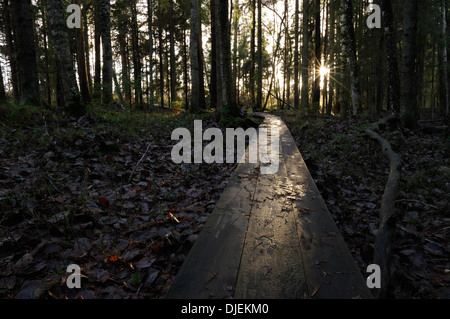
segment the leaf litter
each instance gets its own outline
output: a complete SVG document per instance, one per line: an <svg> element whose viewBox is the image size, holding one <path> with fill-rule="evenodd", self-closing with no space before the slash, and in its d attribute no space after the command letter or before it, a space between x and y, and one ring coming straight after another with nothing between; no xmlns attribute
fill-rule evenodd
<svg viewBox="0 0 450 319"><path fill-rule="evenodd" d="M39 127L19 126L2 132L0 160L0 298L160 298L164 296L225 187L234 168L235 164L174 164L171 160L170 126L162 125L163 129L147 128L141 130L140 136L131 138L111 129L108 121L90 114L79 119L69 118L45 127L50 133L44 143L29 143L28 136L34 139ZM68 289L65 283L67 266L74 263L81 267L83 290ZM203 121L204 127L218 126L212 117ZM19 133L27 137L18 142L14 135ZM174 116L172 127L183 125Z"/></svg>
<svg viewBox="0 0 450 319"><path fill-rule="evenodd" d="M392 242L392 266L393 274L391 298L450 298L450 259L450 233L450 140L438 134L427 134L405 130L401 132L396 128L387 127L381 134L390 141L394 150L402 157L402 164L400 192L396 202L396 225ZM369 123L356 119L321 118L310 116L293 116L281 115L287 124L318 187L363 276L367 278L366 267L373 262L374 244L379 222L378 213L382 196L389 172L388 162L380 151L379 146L366 138L364 132Z"/></svg>

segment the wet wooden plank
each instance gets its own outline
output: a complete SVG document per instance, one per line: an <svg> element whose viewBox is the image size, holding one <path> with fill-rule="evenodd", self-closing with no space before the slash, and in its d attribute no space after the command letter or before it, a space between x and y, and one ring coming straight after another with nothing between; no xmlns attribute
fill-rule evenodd
<svg viewBox="0 0 450 319"><path fill-rule="evenodd" d="M222 298L230 296L240 298L372 298L371 294L327 208L310 174L286 125L277 117L263 114L266 118L261 126L278 126L280 130L280 164L278 172L272 175L262 175L259 171L259 164L240 164L233 176L167 294L166 298Z"/></svg>
<svg viewBox="0 0 450 319"><path fill-rule="evenodd" d="M252 200L259 172L256 164L242 163L237 167L226 188L187 257L166 296L168 299L223 298L230 296L233 292L239 267L243 245L248 224L248 216L251 210Z"/></svg>
<svg viewBox="0 0 450 319"><path fill-rule="evenodd" d="M237 282L235 297L248 299L259 298L283 299L304 298L307 294L307 290L299 243L294 215L290 206L289 191L288 187L289 181L286 174L284 155L280 152L278 173L271 175L259 175L257 188L252 209ZM269 125L279 125L274 122L275 118L267 118L264 124Z"/></svg>
<svg viewBox="0 0 450 319"><path fill-rule="evenodd" d="M283 128L282 145L286 163L287 175L292 183L292 195L296 197L294 201L294 209L297 215L297 228L308 285L309 296L315 298L347 298L372 298L372 294L367 287L366 283L332 217L315 184L288 129ZM280 125L285 127L284 122Z"/></svg>

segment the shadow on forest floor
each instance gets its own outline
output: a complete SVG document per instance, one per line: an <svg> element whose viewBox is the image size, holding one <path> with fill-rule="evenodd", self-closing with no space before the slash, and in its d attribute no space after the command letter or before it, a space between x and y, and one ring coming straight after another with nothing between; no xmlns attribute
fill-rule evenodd
<svg viewBox="0 0 450 319"><path fill-rule="evenodd" d="M150 114L96 110L78 119L60 117L48 112L24 110L10 113L10 118L0 126L0 298L120 298L158 298L164 295L226 185L236 164L176 164L171 160L172 130L178 127L191 128L194 116L185 113L175 114L171 111L160 111ZM65 284L68 274L65 269L71 264L80 265L82 276L82 289L69 289ZM217 126L212 113L200 115L204 128Z"/></svg>
<svg viewBox="0 0 450 319"><path fill-rule="evenodd" d="M393 243L393 290L390 297L397 298L450 298L450 262L449 258L450 248L450 139L445 139L442 135L393 129L380 132L392 145L393 149L402 159L400 188L395 207L397 215ZM371 124L363 120L296 116L291 113L282 113L281 116L288 126L311 173L336 223L349 247L354 258L366 278L366 266L373 263L373 248L378 225L378 213L382 196L389 172L389 163L380 150L379 145L368 138L363 131Z"/></svg>

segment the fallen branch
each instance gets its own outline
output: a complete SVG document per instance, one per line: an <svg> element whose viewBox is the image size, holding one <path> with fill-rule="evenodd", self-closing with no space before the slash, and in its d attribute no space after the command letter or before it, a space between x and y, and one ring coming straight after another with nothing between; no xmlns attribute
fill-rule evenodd
<svg viewBox="0 0 450 319"><path fill-rule="evenodd" d="M400 173L399 169L401 161L397 154L393 152L390 143L383 138L377 133L370 129L364 131L368 136L378 142L385 156L389 159L390 165L390 172L381 201L379 227L375 241L374 254L374 263L380 266L381 272L381 288L377 294L377 298L386 298L390 282L391 243L392 229L395 213L395 199L398 193L398 189L400 178Z"/></svg>
<svg viewBox="0 0 450 319"><path fill-rule="evenodd" d="M151 145L151 143L148 143L147 149L146 150L136 165L133 169L131 174L130 175L128 182L129 183L130 183L133 175L136 169L142 161L147 153Z"/></svg>

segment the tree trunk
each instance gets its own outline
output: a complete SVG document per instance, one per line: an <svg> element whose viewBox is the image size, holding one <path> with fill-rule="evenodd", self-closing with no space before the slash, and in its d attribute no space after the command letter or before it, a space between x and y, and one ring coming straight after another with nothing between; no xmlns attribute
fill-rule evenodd
<svg viewBox="0 0 450 319"><path fill-rule="evenodd" d="M126 101L131 103L131 92L130 79L128 65L128 61L127 42L126 35L125 31L126 23L119 25L118 32L117 40L118 42L121 59L121 80L124 93Z"/></svg>
<svg viewBox="0 0 450 319"><path fill-rule="evenodd" d="M305 111L309 109L309 71L308 73L309 67L309 22L309 1L303 1L302 12L303 10L302 39L302 79L301 102L301 108Z"/></svg>
<svg viewBox="0 0 450 319"><path fill-rule="evenodd" d="M201 78L203 78L203 68L201 62L200 64L201 59L200 52L201 48L200 45L201 29L199 13L199 6L198 0L191 0L191 19L190 26L191 30L190 41L190 50L191 72L191 93L190 112L197 113L204 109L205 109L205 97L202 91L204 92L204 88L202 89L201 87L204 83Z"/></svg>
<svg viewBox="0 0 450 319"><path fill-rule="evenodd" d="M216 21L215 10L215 0L210 0L210 6L211 28L211 50L210 54L211 64L210 87L210 103L211 107L213 107L217 109L218 105L217 81L217 61L216 57L217 53Z"/></svg>
<svg viewBox="0 0 450 319"><path fill-rule="evenodd" d="M353 24L353 6L351 0L344 0L344 23L343 27L344 31L344 42L349 62L350 76L351 89L352 97L353 115L356 116L359 112L361 108L361 95L359 79L359 68L357 60L356 51L356 47L355 34Z"/></svg>
<svg viewBox="0 0 450 319"><path fill-rule="evenodd" d="M418 0L410 0L405 1L404 10L404 29L403 40L402 63L401 101L401 107L400 114L402 123L405 127L412 128L416 128L418 119L417 100L416 69L416 40L418 16Z"/></svg>
<svg viewBox="0 0 450 319"><path fill-rule="evenodd" d="M299 85L299 0L295 0L295 11L294 16L295 14L294 22L295 26L294 27L295 31L294 40L294 109L299 109L300 98L299 91L300 86ZM305 19L305 13L302 18ZM305 43L302 44L305 45Z"/></svg>
<svg viewBox="0 0 450 319"><path fill-rule="evenodd" d="M154 92L153 83L153 2L152 0L148 0L147 2L148 8L148 18L147 22L149 35L149 78L150 76L149 83L149 105L150 109L154 109L154 97L153 90Z"/></svg>
<svg viewBox="0 0 450 319"><path fill-rule="evenodd" d="M394 27L392 6L390 0L382 0L382 6L385 25L384 30L386 57L387 67L388 83L389 103L390 101L389 109L394 113L398 114L400 111L400 84L398 67L397 48L397 44L395 31Z"/></svg>
<svg viewBox="0 0 450 319"><path fill-rule="evenodd" d="M81 97L85 103L90 103L92 98L89 86L88 74L87 69L85 53L84 42L84 37L83 28L76 28L76 47L77 67L79 82ZM81 0L74 0L74 3L81 7Z"/></svg>
<svg viewBox="0 0 450 319"><path fill-rule="evenodd" d="M236 97L236 95L238 91L238 58L238 42L239 20L240 15L239 8L239 0L235 0L234 7L233 29L234 30L233 45L233 69L232 73L233 83L233 88Z"/></svg>
<svg viewBox="0 0 450 319"><path fill-rule="evenodd" d="M112 76L113 78L112 70L113 66L112 53L111 38L110 15L110 0L99 0L99 7L100 29L102 44L103 59L102 78L102 103L106 105L110 104L113 100L113 91Z"/></svg>
<svg viewBox="0 0 450 319"><path fill-rule="evenodd" d="M93 98L97 100L101 100L101 43L100 10L99 6L100 4L100 0L94 0L94 22L95 26L94 35L94 46L95 54L94 52L95 57L94 66L94 79Z"/></svg>
<svg viewBox="0 0 450 319"><path fill-rule="evenodd" d="M314 39L315 47L315 58L314 69L315 78L312 96L312 100L313 112L319 112L320 106L320 78L319 71L322 63L321 58L321 35L320 0L314 0L314 10L315 18L314 16L315 26L315 35Z"/></svg>
<svg viewBox="0 0 450 319"><path fill-rule="evenodd" d="M55 0L47 0L47 7L49 19L49 25L52 38L53 48L55 56L57 68L59 72L61 82L60 82L62 94L61 101L63 100L64 106L67 112L72 115L81 116L86 112L85 106L82 102L76 79L75 72L73 66L69 38L67 32L67 27L64 15L63 7L61 1Z"/></svg>
<svg viewBox="0 0 450 319"><path fill-rule="evenodd" d="M27 105L27 104L41 106L42 104L39 85L39 80L37 68L34 34L34 29L32 17L31 0L16 0L12 2L12 9L15 27L15 41L17 45L17 58L19 67L20 81L20 104Z"/></svg>
<svg viewBox="0 0 450 319"><path fill-rule="evenodd" d="M170 14L169 25L170 36L169 40L170 44L170 83L171 103L175 102L177 99L177 90L176 92L177 84L176 67L175 44L175 37L174 14L174 9L173 11L174 4L174 0L169 0L169 10Z"/></svg>
<svg viewBox="0 0 450 319"><path fill-rule="evenodd" d="M1 62L0 63L0 107L6 105L7 103L6 94L3 77L3 74Z"/></svg>
<svg viewBox="0 0 450 319"><path fill-rule="evenodd" d="M85 55L86 67L88 82L88 84L90 89L91 97L91 101L92 99L92 94L93 90L92 88L93 84L92 81L91 68L90 59L89 34L88 30L89 32L87 9L87 1L85 0L83 1L84 9L82 12L83 26L83 34Z"/></svg>
<svg viewBox="0 0 450 319"><path fill-rule="evenodd" d="M3 9L4 16L5 34L6 48L10 64L11 76L11 82L13 91L14 103L19 105L20 100L20 96L19 79L17 59L16 48L16 44L13 40L13 26L11 20L11 15L10 4L8 0L6 0Z"/></svg>
<svg viewBox="0 0 450 319"><path fill-rule="evenodd" d="M46 102L48 107L50 107L52 103L51 93L50 74L49 52L48 47L48 17L46 9L41 7L41 13L43 17L42 21L43 25L42 24L43 36L43 43L45 70L45 80L46 94L47 100Z"/></svg>
<svg viewBox="0 0 450 319"><path fill-rule="evenodd" d="M189 108L189 89L188 84L189 86L188 79L188 56L187 39L186 30L183 30L183 67L184 87L185 108L187 111ZM215 102L214 101L211 95L211 103ZM213 86L212 82L211 84L211 88Z"/></svg>
<svg viewBox="0 0 450 319"><path fill-rule="evenodd" d="M218 53L220 57L218 64L220 77L221 87L220 97L222 106L221 111L221 116L226 118L229 117L237 117L240 115L240 111L237 105L233 94L231 58L230 32L230 24L228 16L228 0L221 0L216 2L216 26L219 36L217 40L218 42Z"/></svg>
<svg viewBox="0 0 450 319"><path fill-rule="evenodd" d="M263 43L262 26L262 0L258 0L258 41L257 58L258 62L257 85L257 97L255 110L262 110L262 102L263 96L262 98L263 92L262 88L263 76L263 48L262 41Z"/></svg>
<svg viewBox="0 0 450 319"><path fill-rule="evenodd" d="M255 93L255 73L256 53L255 55L256 47L256 43L255 45L256 39L256 0L252 0L252 21L250 47L250 58L251 62L249 83L251 100L251 108L255 108L256 104Z"/></svg>
<svg viewBox="0 0 450 319"><path fill-rule="evenodd" d="M445 115L449 115L449 102L448 79L448 65L447 54L448 56L447 47L447 22L446 18L447 8L446 0L441 0L441 32L439 42L440 46L439 51L439 65L440 83L439 88L440 104L441 114Z"/></svg>
<svg viewBox="0 0 450 319"><path fill-rule="evenodd" d="M332 63L330 66L330 70L334 70L335 60L335 29L336 25L335 18L335 4L331 2L329 6L330 10L330 25L329 52L330 58L329 58ZM334 93L334 80L332 76L330 76L329 79L329 84L328 101L326 111L327 114L330 115L332 110L333 105Z"/></svg>
<svg viewBox="0 0 450 319"><path fill-rule="evenodd" d="M163 51L163 38L162 34L163 30L161 24L158 27L158 34L159 50L158 55L159 53L159 77L160 75L159 81L161 100L161 108L165 108L164 95L164 76Z"/></svg>
<svg viewBox="0 0 450 319"><path fill-rule="evenodd" d="M137 15L136 0L130 0L131 18L131 31L132 45L133 61L134 81L135 105L142 107L142 86L141 82L142 78L141 69L141 64L139 48L139 37L138 28Z"/></svg>

